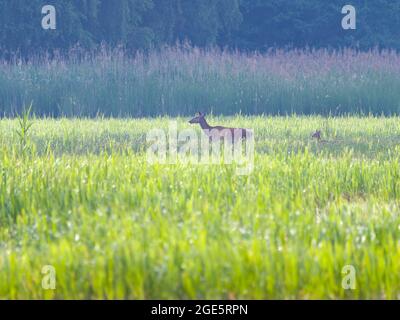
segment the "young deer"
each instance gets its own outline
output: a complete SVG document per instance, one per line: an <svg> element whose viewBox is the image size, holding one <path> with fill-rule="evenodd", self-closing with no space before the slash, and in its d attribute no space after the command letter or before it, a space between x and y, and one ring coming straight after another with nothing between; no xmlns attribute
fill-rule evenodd
<svg viewBox="0 0 400 320"><path fill-rule="evenodd" d="M316 139L319 143L321 140L321 132L322 131L318 130L313 134L312 133L312 138Z"/></svg>
<svg viewBox="0 0 400 320"><path fill-rule="evenodd" d="M190 124L199 124L205 134L211 139L214 134L217 134L218 138L223 138L225 133L229 132L232 138L236 137L237 133L241 139L245 139L250 137L251 133L250 131L242 128L232 128L220 126L210 126L207 122L203 113L199 112L198 112L194 118L189 121Z"/></svg>
<svg viewBox="0 0 400 320"><path fill-rule="evenodd" d="M322 136L321 130L317 130L311 137L317 140L318 143L327 143L330 141L324 140L323 141L321 134Z"/></svg>

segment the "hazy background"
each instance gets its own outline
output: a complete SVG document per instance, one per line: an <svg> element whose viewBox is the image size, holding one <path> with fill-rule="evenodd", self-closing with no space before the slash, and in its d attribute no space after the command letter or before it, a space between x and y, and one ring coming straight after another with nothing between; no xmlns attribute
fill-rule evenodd
<svg viewBox="0 0 400 320"><path fill-rule="evenodd" d="M92 49L101 43L113 45L121 44L131 49L147 49L167 44L172 45L179 41L189 41L192 45L203 47L217 45L221 47L238 48L242 50L265 50L271 47L290 48L302 48L306 47L325 48L356 47L364 50L376 46L383 48L400 48L400 1L378 0L370 1L360 0L332 1L310 0L116 0L0 0L0 39L1 53L4 55L11 51L17 51L24 55L35 53L47 49L66 49L78 43L83 47ZM57 31L46 31L41 28L41 8L46 4L54 5L57 10ZM342 7L347 4L355 6L357 10L357 29L353 31L344 31L341 27Z"/></svg>

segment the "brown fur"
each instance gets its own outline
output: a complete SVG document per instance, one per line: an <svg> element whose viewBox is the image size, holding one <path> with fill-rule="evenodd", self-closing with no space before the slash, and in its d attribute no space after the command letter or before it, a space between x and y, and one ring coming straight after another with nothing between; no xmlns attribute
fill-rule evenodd
<svg viewBox="0 0 400 320"><path fill-rule="evenodd" d="M322 131L318 130L313 134L312 133L312 138L316 139L319 143L321 140L321 132Z"/></svg>
<svg viewBox="0 0 400 320"><path fill-rule="evenodd" d="M229 130L231 134L231 138L235 136L235 131L240 130L240 136L243 140L251 136L251 132L245 129L241 128L233 128L221 126L210 126L207 122L205 118L205 115L200 112L194 117L194 118L189 121L190 124L194 124L198 123L206 134L211 137L209 133L215 131L213 130L217 130L221 134L219 138L223 138L223 131L225 130Z"/></svg>

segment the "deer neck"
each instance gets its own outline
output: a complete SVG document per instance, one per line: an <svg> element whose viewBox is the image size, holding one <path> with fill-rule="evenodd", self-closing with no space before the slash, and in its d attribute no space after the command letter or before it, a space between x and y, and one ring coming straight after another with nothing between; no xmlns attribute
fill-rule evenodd
<svg viewBox="0 0 400 320"><path fill-rule="evenodd" d="M205 130L210 130L211 128L211 127L204 118L202 119L201 119L199 123L202 129Z"/></svg>

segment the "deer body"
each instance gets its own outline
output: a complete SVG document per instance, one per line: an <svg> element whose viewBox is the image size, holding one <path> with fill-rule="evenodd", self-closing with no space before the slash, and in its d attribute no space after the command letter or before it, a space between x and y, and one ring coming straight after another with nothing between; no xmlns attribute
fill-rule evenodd
<svg viewBox="0 0 400 320"><path fill-rule="evenodd" d="M319 143L321 140L321 132L322 131L318 130L313 134L312 133L312 138L316 139Z"/></svg>
<svg viewBox="0 0 400 320"><path fill-rule="evenodd" d="M323 140L321 136L321 132L322 131L318 130L311 136L314 140L315 138L317 142L320 143L325 143L329 142L327 140Z"/></svg>
<svg viewBox="0 0 400 320"><path fill-rule="evenodd" d="M189 121L190 124L198 123L204 132L210 139L214 137L221 139L225 137L228 133L232 139L238 137L241 139L247 139L251 134L251 132L245 129L241 128L233 128L221 126L210 126L207 122L204 115L200 111L196 117Z"/></svg>

